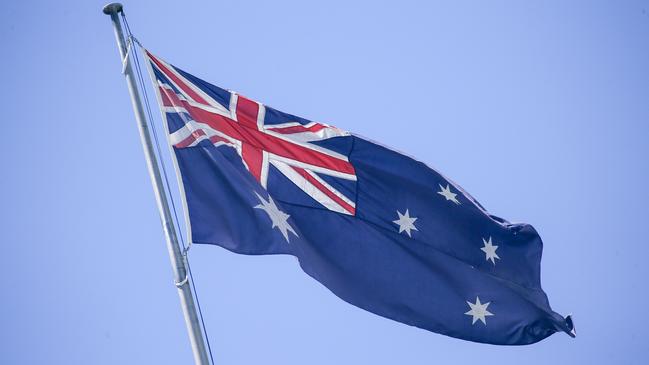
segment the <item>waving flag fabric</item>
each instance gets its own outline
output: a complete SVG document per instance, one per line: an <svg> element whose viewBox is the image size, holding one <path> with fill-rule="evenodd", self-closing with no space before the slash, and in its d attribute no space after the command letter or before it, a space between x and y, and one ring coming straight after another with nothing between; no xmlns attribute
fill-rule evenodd
<svg viewBox="0 0 649 365"><path fill-rule="evenodd" d="M541 238L531 225L510 223L490 214L474 199L453 182L419 161L324 123L314 122L282 112L230 91L219 88L173 66L145 50L146 58L162 110L179 175L192 243L217 245L240 254L289 254L297 257L303 270L345 301L387 318L442 334L472 341L496 344L527 344L537 342L559 330L574 335L572 321L552 311L540 283Z"/></svg>

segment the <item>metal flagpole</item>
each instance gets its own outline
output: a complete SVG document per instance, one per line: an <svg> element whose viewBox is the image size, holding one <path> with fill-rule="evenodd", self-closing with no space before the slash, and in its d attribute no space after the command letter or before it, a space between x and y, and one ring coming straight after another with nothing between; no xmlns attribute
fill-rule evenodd
<svg viewBox="0 0 649 365"><path fill-rule="evenodd" d="M195 362L200 365L210 365L206 344L197 314L194 298L188 280L188 270L178 240L167 198L163 190L162 180L156 155L155 155L147 121L131 65L127 57L133 45L125 40L118 14L124 9L120 3L110 3L103 8L103 12L111 17L120 55L124 65L124 72L134 111L149 172L156 198L157 204L160 214L169 254L184 316L188 331Z"/></svg>

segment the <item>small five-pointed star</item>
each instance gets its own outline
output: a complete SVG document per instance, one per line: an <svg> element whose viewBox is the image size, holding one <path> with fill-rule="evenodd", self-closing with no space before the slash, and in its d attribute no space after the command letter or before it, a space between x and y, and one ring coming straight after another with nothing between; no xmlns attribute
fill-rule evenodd
<svg viewBox="0 0 649 365"><path fill-rule="evenodd" d="M398 219L392 222L399 226L399 233L406 232L409 237L411 237L411 230L419 230L415 227L414 222L418 219L415 217L410 217L408 209L407 208L405 214L401 214L397 209Z"/></svg>
<svg viewBox="0 0 649 365"><path fill-rule="evenodd" d="M486 259L488 262L490 259L495 266L495 259L500 259L500 258L496 253L498 246L492 244L492 240L491 235L487 241L486 239L482 238L484 245L485 246L480 249L486 254Z"/></svg>
<svg viewBox="0 0 649 365"><path fill-rule="evenodd" d="M447 184L445 188L440 184L439 185L439 186L441 190L437 193L445 197L447 201L451 201L458 205L461 203L456 199L457 194L451 192L449 183Z"/></svg>
<svg viewBox="0 0 649 365"><path fill-rule="evenodd" d="M272 222L272 228L277 228L281 233L287 242L289 242L288 232L293 233L296 237L300 237L298 235L287 221L290 216L279 209L274 202L271 196L268 196L269 200L268 202L261 196L256 192L255 193L261 203L253 208L262 210L268 215Z"/></svg>
<svg viewBox="0 0 649 365"><path fill-rule="evenodd" d="M483 324L486 325L486 317L495 315L486 309L489 306L490 302L482 304L480 301L479 297L476 297L476 303L472 303L468 301L466 303L472 308L464 314L467 315L472 316L472 324L473 326L476 322L478 320L482 321Z"/></svg>

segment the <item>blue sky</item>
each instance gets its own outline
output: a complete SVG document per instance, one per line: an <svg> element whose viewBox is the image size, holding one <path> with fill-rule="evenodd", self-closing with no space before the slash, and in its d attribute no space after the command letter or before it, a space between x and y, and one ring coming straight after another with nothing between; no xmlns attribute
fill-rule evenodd
<svg viewBox="0 0 649 365"><path fill-rule="evenodd" d="M649 318L646 314L649 243L647 239L649 96L649 3L645 1L443 2L261 2L135 1L124 4L131 26L143 44L162 57L200 77L290 113L336 125L413 155L457 181L495 215L534 224L545 241L542 282L556 312L574 314L579 337L557 334L537 344L523 347L500 347L460 341L384 319L347 304L302 272L293 257L243 257L212 246L194 246L190 257L217 364L396 364L466 363L545 364L554 361L577 364L643 364ZM101 11L104 1L22 2L3 3L2 99L5 103L4 142L0 146L4 285L0 300L0 364L76 364L191 363L191 355L157 212L109 20Z"/></svg>

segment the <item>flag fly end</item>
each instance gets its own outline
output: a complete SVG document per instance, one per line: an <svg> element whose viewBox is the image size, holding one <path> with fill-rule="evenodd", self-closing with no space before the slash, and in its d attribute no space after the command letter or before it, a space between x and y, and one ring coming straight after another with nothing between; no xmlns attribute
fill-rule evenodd
<svg viewBox="0 0 649 365"><path fill-rule="evenodd" d="M569 332L566 332L573 338L575 338L577 334L576 331L572 317L572 314L570 314L565 317L565 319L566 323L570 329Z"/></svg>

